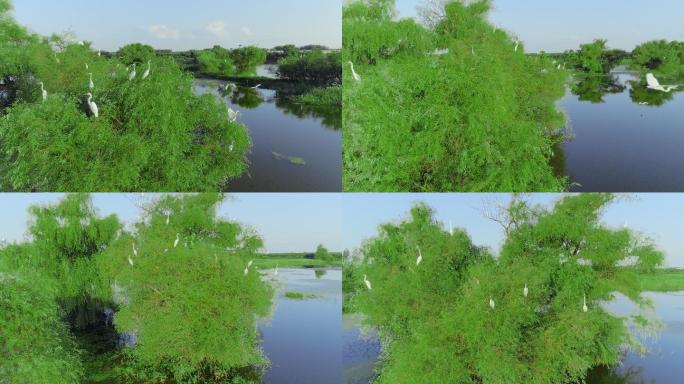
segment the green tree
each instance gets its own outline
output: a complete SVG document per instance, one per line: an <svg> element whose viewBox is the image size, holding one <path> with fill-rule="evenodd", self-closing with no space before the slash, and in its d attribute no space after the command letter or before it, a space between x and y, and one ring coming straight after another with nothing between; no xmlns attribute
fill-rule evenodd
<svg viewBox="0 0 684 384"><path fill-rule="evenodd" d="M669 42L665 40L657 40L644 43L636 47L632 53L633 59L633 68L643 72L653 72L657 74L668 75L674 75L678 74L684 70L684 43L675 41Z"/></svg>
<svg viewBox="0 0 684 384"><path fill-rule="evenodd" d="M319 244L316 250L315 255L315 259L326 260L328 260L332 258L332 254L321 244Z"/></svg>
<svg viewBox="0 0 684 384"><path fill-rule="evenodd" d="M228 50L219 46L216 46L211 49L202 51L198 54L197 59L200 71L207 74L227 76L235 75L236 69L231 57L231 52Z"/></svg>
<svg viewBox="0 0 684 384"><path fill-rule="evenodd" d="M265 50L253 46L249 46L231 50L230 55L236 68L236 73L242 75L256 73L256 67L264 63L267 56Z"/></svg>
<svg viewBox="0 0 684 384"><path fill-rule="evenodd" d="M145 64L156 56L154 48L150 46L139 43L135 43L133 44L129 44L121 48L117 53L118 58L123 64L127 65L131 65L134 63L139 64L137 65Z"/></svg>
<svg viewBox="0 0 684 384"><path fill-rule="evenodd" d="M496 29L485 20L490 2L480 1L467 6L459 2L446 3L445 18L432 30L417 24L413 19L393 20L393 1L355 1L345 6L343 13L343 62L352 62L361 80L357 81L352 77L350 64L344 64L343 116L345 133L343 138L344 184L347 191L486 191L563 190L567 180L556 177L550 164L554 144L562 140L560 131L565 125L565 119L554 103L564 95L564 86L568 75L566 71L550 70L550 59L525 56L523 44L512 40L505 32Z"/></svg>
<svg viewBox="0 0 684 384"><path fill-rule="evenodd" d="M352 301L381 332L386 343L386 355L378 383L574 383L582 380L592 367L619 363L621 347L628 345L637 350L642 350L624 320L609 313L600 306L601 301L610 300L615 292L621 292L643 308L648 308L648 301L640 296L639 274L662 264L663 256L650 241L624 228L615 229L604 226L600 219L604 209L615 197L609 194L584 194L576 196L564 196L551 209L530 205L518 198L500 212L491 216L503 225L506 239L497 260L471 244L464 232L455 230L453 235L443 230L434 220L430 210L421 206L414 208L410 220L400 224L384 224L379 235L363 246L364 260L356 279L365 274L372 285L372 290L366 289L363 280L359 280ZM640 314L631 319L635 326L648 327L653 325ZM419 248L423 257L422 263L415 265ZM585 296L587 311L583 310Z"/></svg>
<svg viewBox="0 0 684 384"><path fill-rule="evenodd" d="M596 39L594 42L586 44L582 44L576 58L576 68L582 71L592 73L605 73L609 72L610 68L607 63L603 59L603 55L606 50L607 40L601 39Z"/></svg>
<svg viewBox="0 0 684 384"><path fill-rule="evenodd" d="M293 55L283 58L278 61L278 73L281 78L299 81L306 81L313 82L324 85L340 84L342 74L341 55L337 53L326 54L321 51L313 51L300 55Z"/></svg>

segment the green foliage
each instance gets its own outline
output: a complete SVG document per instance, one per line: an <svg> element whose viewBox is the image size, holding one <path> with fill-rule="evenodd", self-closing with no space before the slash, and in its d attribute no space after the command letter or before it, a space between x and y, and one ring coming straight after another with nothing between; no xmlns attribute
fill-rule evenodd
<svg viewBox="0 0 684 384"><path fill-rule="evenodd" d="M318 296L314 294L305 294L307 293L289 291L285 292L284 296L287 298L295 300L300 300L317 298Z"/></svg>
<svg viewBox="0 0 684 384"><path fill-rule="evenodd" d="M264 63L267 56L266 52L260 48L251 46L235 49L230 51L230 56L235 66L237 75L250 75L256 73L256 67Z"/></svg>
<svg viewBox="0 0 684 384"><path fill-rule="evenodd" d="M675 75L684 72L684 42L657 40L644 43L636 47L632 53L633 58L631 67L644 73L651 72L657 75Z"/></svg>
<svg viewBox="0 0 684 384"><path fill-rule="evenodd" d="M585 76L577 76L575 81L572 86L572 93L579 96L579 100L584 101L588 101L592 103L604 103L603 97L607 94L618 94L623 92L627 87L621 84L618 77L614 75L587 75Z"/></svg>
<svg viewBox="0 0 684 384"><path fill-rule="evenodd" d="M243 271L262 245L262 241L257 235L244 230L239 224L216 218L216 210L223 197L219 193L180 197L166 197L146 207L147 217L136 225L136 233L121 236L99 259L103 275L108 277L114 296L118 293L120 309L114 318L118 332L136 335L138 345L125 351L137 366L146 367L129 375L137 380L173 381L186 383L223 382L245 367L265 365L266 361L258 347L258 337L255 326L256 316L268 314L272 290L260 280L258 273L251 267L246 276ZM177 233L179 237L178 247L173 246ZM137 256L131 251L135 244ZM169 225L165 223L170 212Z"/></svg>
<svg viewBox="0 0 684 384"><path fill-rule="evenodd" d="M211 49L199 52L197 56L197 61L199 66L199 70L203 73L214 75L231 76L236 73L236 68L232 60L230 51L219 46L216 46Z"/></svg>
<svg viewBox="0 0 684 384"><path fill-rule="evenodd" d="M315 254L315 258L321 260L328 260L333 258L333 255L329 252L327 248L326 248L321 244L319 244L316 250Z"/></svg>
<svg viewBox="0 0 684 384"><path fill-rule="evenodd" d="M342 72L341 55L338 53L331 53L327 54L321 51L312 51L299 55L290 55L279 60L278 65L278 73L279 77L290 80L314 82L320 84L329 85L341 83Z"/></svg>
<svg viewBox="0 0 684 384"><path fill-rule="evenodd" d="M130 44L123 47L117 52L117 56L122 63L128 66L132 65L133 63L137 63L138 65L145 64L156 56L154 48L148 45L137 43L133 43L135 44Z"/></svg>
<svg viewBox="0 0 684 384"><path fill-rule="evenodd" d="M565 119L554 103L563 96L567 72L556 69L547 57L526 57L522 44L517 45L505 32L495 29L484 19L490 3L476 2L468 6L455 1L446 5L446 18L432 30L428 30L411 19L395 21L389 18L393 2L357 1L345 6L343 24L343 60L353 62L361 80L354 81L349 65L345 65L343 100L344 138L344 186L347 191L481 191L563 190L567 181L556 177L550 164L554 144L560 141L559 129L565 125ZM445 55L434 54L435 49L449 49Z"/></svg>
<svg viewBox="0 0 684 384"><path fill-rule="evenodd" d="M622 346L630 346L639 350L640 346L628 329L626 319L613 316L600 306L601 301L609 300L615 292L621 292L644 308L648 302L640 297L639 274L646 273L662 263L663 256L648 239L642 239L627 229L613 229L603 226L600 221L601 212L615 197L603 194L583 194L563 197L550 209L531 206L517 198L503 211L498 219L505 226L507 237L497 260L473 246L465 233L457 229L452 236L435 223L430 209L420 205L411 210L411 219L399 224L382 224L378 237L370 240L363 247L364 261L354 273L354 287L347 287L353 305L367 316L367 321L379 330L384 340L386 355L378 383L573 383L581 381L591 367L618 363ZM635 326L650 327L638 314L632 321ZM362 279L364 274L372 284L372 290L367 289ZM415 265L419 246L423 259L422 263ZM582 310L584 294L587 300L588 312ZM530 290L526 298L522 290L526 284Z"/></svg>
<svg viewBox="0 0 684 384"><path fill-rule="evenodd" d="M639 279L641 283L641 289L644 291L667 292L675 292L684 291L684 270L680 269L658 269L649 273L639 275Z"/></svg>
<svg viewBox="0 0 684 384"><path fill-rule="evenodd" d="M343 90L342 86L331 86L333 87L321 88L315 88L308 92L295 98L297 102L308 105L317 106L323 105L328 106L337 106L342 107L342 98Z"/></svg>
<svg viewBox="0 0 684 384"><path fill-rule="evenodd" d="M0 35L0 50L7 50L13 61L5 65L4 59L0 65L3 75L12 77L7 86L11 103L0 120L0 189L30 191L212 191L221 190L230 179L240 176L247 167L247 154L251 145L246 127L236 122L230 122L225 104L210 95L194 96L191 76L181 71L171 57L158 58L144 46L132 45L122 49L125 62L145 62L137 67L137 77L129 82L126 66L115 59L109 60L90 50L87 45L65 44L58 38L40 41L37 37L28 38L19 44ZM92 117L86 102L88 91L99 108L99 118ZM48 100L43 101L39 82L43 82ZM89 88L89 73L93 77L94 89ZM150 75L143 78L149 62Z"/></svg>

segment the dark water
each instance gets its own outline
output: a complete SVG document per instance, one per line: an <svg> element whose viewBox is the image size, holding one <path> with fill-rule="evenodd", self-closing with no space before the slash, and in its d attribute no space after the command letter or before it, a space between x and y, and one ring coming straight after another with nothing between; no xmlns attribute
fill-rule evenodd
<svg viewBox="0 0 684 384"><path fill-rule="evenodd" d="M276 279L279 287L276 296L276 306L271 318L260 321L259 328L262 335L262 347L271 364L264 377L264 384L306 384L339 383L342 374L341 355L342 346L340 332L342 320L341 309L341 270L325 269L323 274L313 269L281 269L277 277L273 276L273 271L268 271L267 279ZM294 300L283 297L286 291L292 291L318 295L316 299Z"/></svg>
<svg viewBox="0 0 684 384"><path fill-rule="evenodd" d="M684 383L684 292L670 293L643 293L654 302L655 309L649 316L659 320L664 327L653 335L638 336L648 350L644 357L634 352L629 352L624 355L621 366L609 368L604 367L593 370L587 377L587 384L677 384ZM374 370L379 365L378 360L381 349L378 339L361 331L359 327L360 321L358 316L345 316L345 327L343 333L343 363L345 384L368 384L375 378ZM604 305L608 311L620 316L637 313L636 307L625 296L618 295L614 301Z"/></svg>
<svg viewBox="0 0 684 384"><path fill-rule="evenodd" d="M596 77L579 80L560 103L560 107L566 111L570 120L571 132L576 137L562 145L555 161L557 172L571 177L572 181L582 186L574 185L572 191L651 192L684 192L684 93L665 93L646 89L644 80L623 71L606 77ZM661 79L662 85L672 83Z"/></svg>
<svg viewBox="0 0 684 384"><path fill-rule="evenodd" d="M339 109L310 108L276 97L276 91L239 87L233 92L226 93L218 90L225 82L210 80L195 80L195 93L200 94L211 93L225 101L231 108L240 112L239 121L247 126L253 143L252 151L249 155L250 166L247 172L239 179L232 181L227 188L227 192L340 192L342 187L341 116ZM286 156L300 158L306 161L305 165L294 164L285 159L277 159L273 152Z"/></svg>

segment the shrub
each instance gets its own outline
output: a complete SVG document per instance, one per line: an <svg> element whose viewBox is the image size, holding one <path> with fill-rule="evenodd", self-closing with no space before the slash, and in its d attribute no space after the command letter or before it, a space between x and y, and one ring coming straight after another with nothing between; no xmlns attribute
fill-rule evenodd
<svg viewBox="0 0 684 384"><path fill-rule="evenodd" d="M250 75L256 73L256 67L264 63L267 56L266 52L260 48L251 46L235 49L230 51L230 56L236 68L236 73L240 75Z"/></svg>
<svg viewBox="0 0 684 384"><path fill-rule="evenodd" d="M327 54L321 51L312 51L300 55L294 54L279 60L278 65L278 74L280 78L298 81L307 81L325 85L340 84L342 75L341 56L339 53L333 53Z"/></svg>
<svg viewBox="0 0 684 384"><path fill-rule="evenodd" d="M357 280L352 302L382 334L386 353L378 383L573 383L581 381L592 366L617 364L624 345L642 351L623 318L612 315L600 306L600 302L609 300L616 291L622 293L644 308L648 308L648 301L640 296L639 274L662 264L663 256L648 239L643 239L628 229L606 228L600 221L601 212L615 197L607 194L584 194L563 197L550 209L532 206L516 198L498 217L508 235L497 259L473 245L463 231L446 232L435 222L431 210L419 205L412 210L410 219L399 224L382 224L379 235L363 246L364 261L355 273L357 279L365 274L372 285L372 291L365 288L363 280ZM630 323L638 328L655 325L640 314L632 317ZM416 266L417 246L421 251L423 262ZM589 309L583 311L584 296ZM529 289L527 298L523 293L525 285Z"/></svg>
<svg viewBox="0 0 684 384"><path fill-rule="evenodd" d="M343 60L353 62L362 80L357 82L352 78L349 65L345 66L345 85L343 93L345 132L343 139L345 191L486 191L563 190L567 181L554 175L550 162L554 144L560 141L559 129L565 125L564 116L555 108L555 102L563 96L567 72L556 70L548 58L525 56L522 44L517 45L502 31L496 30L484 20L489 2L476 2L469 6L456 2L447 3L446 18L431 31L409 19L396 21L389 18L391 1L371 2L356 1L345 7L343 21ZM433 55L435 48L450 49L446 55Z"/></svg>
<svg viewBox="0 0 684 384"><path fill-rule="evenodd" d="M636 47L632 53L633 59L632 64L632 68L643 72L651 72L662 75L676 75L684 71L684 43L675 41L669 42L665 40L656 40L644 43Z"/></svg>
<svg viewBox="0 0 684 384"><path fill-rule="evenodd" d="M155 51L153 47L146 45L138 43L133 43L135 44L130 44L123 47L117 52L117 56L122 63L128 66L134 63L141 64L146 64L150 60L152 60L155 56Z"/></svg>
<svg viewBox="0 0 684 384"><path fill-rule="evenodd" d="M215 46L213 49L201 51L198 55L197 59L200 71L204 73L213 75L232 76L236 74L236 68L232 60L230 51L219 46Z"/></svg>

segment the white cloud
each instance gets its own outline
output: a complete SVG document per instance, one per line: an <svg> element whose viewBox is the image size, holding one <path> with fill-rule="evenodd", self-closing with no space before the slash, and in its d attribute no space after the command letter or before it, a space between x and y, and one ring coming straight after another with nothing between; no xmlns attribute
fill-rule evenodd
<svg viewBox="0 0 684 384"><path fill-rule="evenodd" d="M242 27L241 31L247 36L253 36L253 32L247 27Z"/></svg>
<svg viewBox="0 0 684 384"><path fill-rule="evenodd" d="M220 21L214 21L210 23L209 23L206 28L209 32L217 36L221 37L226 35L226 26L224 22Z"/></svg>
<svg viewBox="0 0 684 384"><path fill-rule="evenodd" d="M162 39L178 39L180 34L178 30L169 27L165 25L150 25L147 29L151 34L157 38Z"/></svg>

